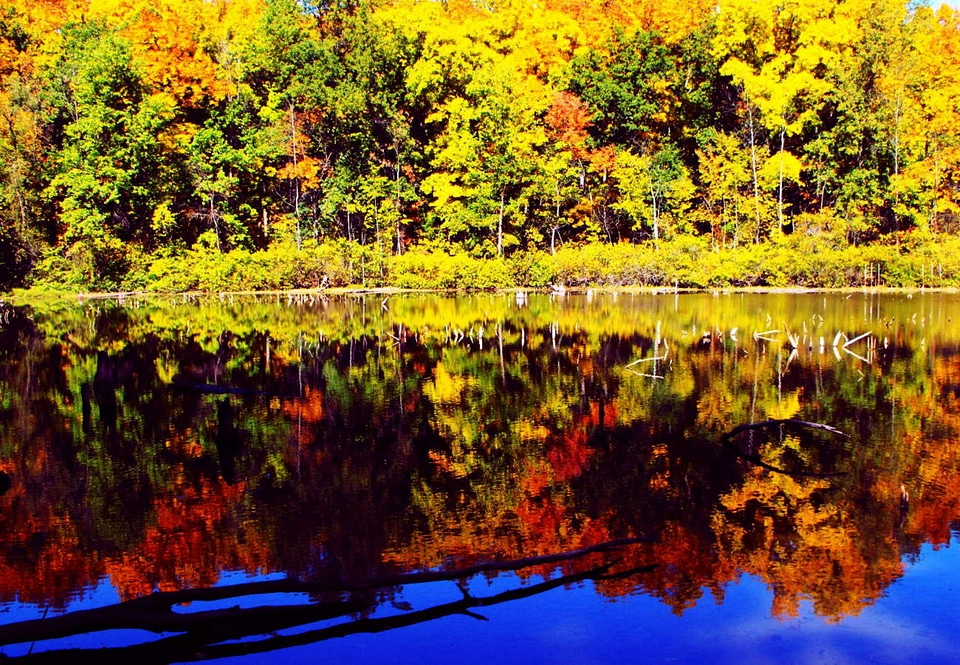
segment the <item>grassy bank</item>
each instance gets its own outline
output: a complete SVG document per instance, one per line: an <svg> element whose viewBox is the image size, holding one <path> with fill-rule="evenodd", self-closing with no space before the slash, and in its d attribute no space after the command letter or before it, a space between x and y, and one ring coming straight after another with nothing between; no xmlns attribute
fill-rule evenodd
<svg viewBox="0 0 960 665"><path fill-rule="evenodd" d="M960 239L954 236L924 237L906 235L898 243L831 247L814 237L784 236L775 241L729 248L715 248L704 238L682 237L667 242L638 244L593 244L563 247L554 254L538 251L518 251L505 258L479 258L460 252L434 247L411 247L402 255L382 255L375 247L342 241L306 246L278 245L267 251L252 252L240 250L223 253L203 246L178 255L126 257L131 269L117 282L94 284L71 262L49 262L38 270L34 290L149 291L153 292L278 290L333 287L392 287L410 289L487 289L560 285L571 287L676 287L683 288L792 287L815 288L874 287L910 288L929 287L960 287Z"/></svg>

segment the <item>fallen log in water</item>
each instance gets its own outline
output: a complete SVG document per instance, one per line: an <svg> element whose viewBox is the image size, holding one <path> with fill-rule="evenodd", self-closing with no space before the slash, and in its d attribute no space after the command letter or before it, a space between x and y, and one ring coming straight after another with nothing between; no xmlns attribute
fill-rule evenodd
<svg viewBox="0 0 960 665"><path fill-rule="evenodd" d="M236 607L186 613L174 611L174 606L201 601L220 601L266 594L307 594L367 591L420 583L463 580L484 572L515 571L535 566L566 562L629 545L650 542L648 538L624 538L564 552L503 561L490 561L462 568L415 572L355 581L306 582L294 579L275 580L226 586L156 593L104 607L73 612L49 618L18 622L0 626L0 645L59 639L90 632L118 629L139 629L157 633L174 632L183 634L169 639L177 643L186 643L197 647L358 613L373 608L369 602L348 600L289 606ZM590 571L592 576L607 572L612 562ZM470 599L463 607L478 607L484 604L483 599Z"/></svg>
<svg viewBox="0 0 960 665"><path fill-rule="evenodd" d="M613 561L596 566L585 571L506 591L487 597L474 597L460 586L462 599L390 616L373 618L360 616L345 622L290 634L271 631L268 623L225 623L212 632L192 631L134 645L105 648L74 648L29 654L16 660L34 665L54 665L64 662L80 662L93 659L100 665L136 663L143 665L153 663L190 662L231 657L250 656L357 634L374 634L420 624L454 615L462 615L482 620L487 619L472 610L532 597L545 592L587 580L615 579L640 574L655 569L657 564L639 567L610 575L607 571L617 562ZM305 625L315 621L306 620L295 625Z"/></svg>

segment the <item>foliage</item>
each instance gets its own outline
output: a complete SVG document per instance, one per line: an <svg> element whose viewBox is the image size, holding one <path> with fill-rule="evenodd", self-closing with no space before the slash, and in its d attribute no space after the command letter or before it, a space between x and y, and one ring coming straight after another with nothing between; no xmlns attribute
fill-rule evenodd
<svg viewBox="0 0 960 665"><path fill-rule="evenodd" d="M345 241L305 247L298 251L293 244L277 245L266 251L250 251L238 249L223 253L210 246L199 245L182 256L156 258L147 269L147 289L158 292L206 291L211 292L322 288L367 284L366 275L371 274L369 285L381 285L376 279L378 261L367 247Z"/></svg>
<svg viewBox="0 0 960 665"><path fill-rule="evenodd" d="M647 287L697 289L769 287L840 288L847 287L960 288L960 238L938 238L935 242L916 233L902 234L900 245L828 246L819 235L793 234L772 242L725 247L714 246L707 238L681 234L658 242L563 246L553 254L540 251L517 252L506 259L481 259L464 252L448 253L436 247L412 249L400 256L384 256L373 246L346 241L307 244L298 251L293 242L255 251L236 249L226 252L217 251L211 236L183 254L138 255L118 244L94 256L77 243L65 256L53 251L39 261L35 273L35 288L45 290L98 288L105 290L172 292L202 291L216 292L386 286L404 289L495 290L516 287L542 289L557 285L572 287ZM110 275L109 268L131 266L128 270Z"/></svg>
<svg viewBox="0 0 960 665"><path fill-rule="evenodd" d="M931 263L950 265L949 254L931 248L950 241L960 218L960 45L956 10L896 2L725 0L721 3L583 3L473 5L395 0L322 7L290 0L246 0L214 6L206 1L46 4L13 0L0 17L0 236L9 288L23 283L77 289L280 288L340 284L464 287L572 283L724 285L856 285L863 265L879 265L891 284L925 283ZM924 237L925 260L888 251L912 232ZM636 244L637 266L592 264L603 256L622 261L624 241ZM446 257L463 257L463 270L445 267ZM327 269L328 251L338 246L345 252ZM474 266L470 257L494 259L489 266ZM668 244L654 255L647 240ZM704 237L718 254L701 253Z"/></svg>
<svg viewBox="0 0 960 665"><path fill-rule="evenodd" d="M389 262L388 282L394 286L411 289L493 289L508 288L515 285L514 278L506 261L498 258L482 260L464 253L450 255L440 252L409 251L403 255L393 257Z"/></svg>
<svg viewBox="0 0 960 665"><path fill-rule="evenodd" d="M23 286L27 275L32 267L33 259L30 254L28 245L17 235L15 230L5 228L0 225L0 276L0 292L8 291L14 288Z"/></svg>

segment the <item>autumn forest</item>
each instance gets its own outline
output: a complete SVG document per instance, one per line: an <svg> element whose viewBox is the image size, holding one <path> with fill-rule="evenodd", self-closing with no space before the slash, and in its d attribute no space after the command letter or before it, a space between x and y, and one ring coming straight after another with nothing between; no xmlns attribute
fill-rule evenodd
<svg viewBox="0 0 960 665"><path fill-rule="evenodd" d="M949 7L889 0L769 0L584 2L359 0L332 4L283 0L12 0L0 13L0 288L30 285L74 289L166 290L383 285L423 287L613 283L681 285L955 285L960 157L960 15Z"/></svg>

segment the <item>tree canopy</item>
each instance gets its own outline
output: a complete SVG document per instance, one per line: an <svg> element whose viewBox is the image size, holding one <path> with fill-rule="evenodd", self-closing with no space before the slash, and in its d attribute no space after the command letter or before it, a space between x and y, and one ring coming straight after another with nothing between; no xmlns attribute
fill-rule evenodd
<svg viewBox="0 0 960 665"><path fill-rule="evenodd" d="M629 0L583 2L364 0L330 5L290 0L52 0L41 3L11 0L0 15L0 289L24 283L34 268L46 274L69 274L88 287L119 288L134 266L199 248L222 252L308 245L346 239L394 256L425 244L492 258L530 249L554 252L563 244L658 241L704 235L718 248L765 242L781 234L811 234L830 247L901 240L904 233L935 234L956 229L960 211L960 13L946 6L888 0L664 2Z"/></svg>

